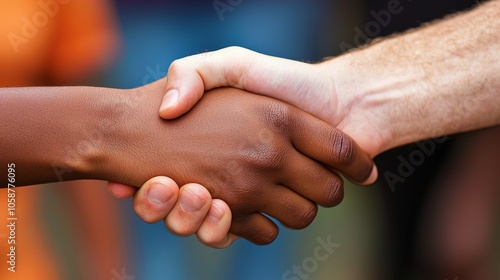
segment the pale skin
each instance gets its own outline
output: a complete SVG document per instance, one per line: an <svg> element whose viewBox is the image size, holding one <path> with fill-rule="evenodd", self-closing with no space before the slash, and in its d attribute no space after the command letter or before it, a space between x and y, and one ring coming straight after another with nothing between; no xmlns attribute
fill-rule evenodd
<svg viewBox="0 0 500 280"><path fill-rule="evenodd" d="M215 88L229 86L282 100L316 116L348 134L366 151L373 157L389 149L424 139L499 125L500 121L500 31L500 0L495 0L483 4L468 12L460 13L399 35L377 40L369 45L336 58L329 59L317 64L309 64L260 54L238 47L232 47L213 52L190 56L173 62L168 72L166 91L160 111L161 118L173 119L187 112L202 96L204 91ZM236 237L222 230L229 219L217 223L207 222L213 211L201 210L194 214L201 226L187 225L178 218L185 212L178 206L159 208L150 213L146 213L148 202L140 199L140 190L134 195L136 204L143 204L136 211L140 217L154 216L154 220L161 220L166 215L167 227L184 228L186 233L196 233L198 237L207 235L207 223L213 231L210 235L219 247L228 246ZM110 190L125 197L133 196L136 189L113 183ZM230 215L230 209L221 201L215 201L224 215ZM173 187L165 186L162 191L177 194ZM210 198L207 192L203 203L210 204Z"/></svg>

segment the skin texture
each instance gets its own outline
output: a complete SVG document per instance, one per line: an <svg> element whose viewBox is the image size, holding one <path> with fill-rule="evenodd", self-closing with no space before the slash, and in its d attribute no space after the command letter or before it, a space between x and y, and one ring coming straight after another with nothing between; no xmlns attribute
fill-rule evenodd
<svg viewBox="0 0 500 280"><path fill-rule="evenodd" d="M228 86L275 98L296 106L338 128L350 136L372 157L386 150L423 139L488 127L500 124L500 96L497 91L500 86L500 34L500 0L487 2L468 12L458 14L390 38L374 40L372 44L317 64L310 64L263 55L238 47L232 47L217 51L192 56L173 61L168 72L166 91L159 114L166 119L176 118L189 110L203 95L206 90ZM131 196L135 190L123 185L114 185L118 189L125 191ZM375 173L365 183L374 182Z"/></svg>
<svg viewBox="0 0 500 280"><path fill-rule="evenodd" d="M258 244L267 244L276 238L278 229L263 213L270 215L290 228L303 228L312 221L316 213L316 203L327 207L337 205L342 199L342 180L333 169L356 181L363 181L370 176L373 166L371 159L345 134L312 116L280 101L247 93L234 89L220 89L209 92L196 108L181 118L166 122L156 115L166 81L160 81L134 90L120 90L82 87L15 89L2 89L0 107L2 114L2 131L12 131L1 136L2 164L16 163L17 186L63 180L100 179L138 186L157 175L168 174L180 185L195 181L208 188L213 197L223 199L233 209L231 232ZM75 108L66 106L75 102L81 105ZM0 180L7 181L6 174L1 174Z"/></svg>
<svg viewBox="0 0 500 280"><path fill-rule="evenodd" d="M213 199L207 189L200 185L191 183L180 187L171 178L159 176L151 179L144 183L138 191L137 188L117 183L109 183L108 187L111 193L119 198L127 198L134 195L133 200L134 209L140 218L149 223L154 223L163 220L167 229L172 233L177 235L184 236L195 234L202 244L216 248L226 248L239 237L229 232L232 216L229 206L222 199ZM190 193L196 193L197 195L186 198ZM194 207L185 207L185 205L191 205ZM204 205L197 209L195 206Z"/></svg>

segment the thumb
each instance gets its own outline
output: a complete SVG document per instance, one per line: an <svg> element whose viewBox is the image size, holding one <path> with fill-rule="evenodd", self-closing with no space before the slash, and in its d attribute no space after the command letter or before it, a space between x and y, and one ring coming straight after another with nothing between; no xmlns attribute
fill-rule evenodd
<svg viewBox="0 0 500 280"><path fill-rule="evenodd" d="M204 83L201 77L196 70L180 66L174 62L170 67L166 79L167 79L166 86L166 93L163 98L160 108L160 117L167 119L173 119L178 117L189 111L201 98L204 92Z"/></svg>
<svg viewBox="0 0 500 280"><path fill-rule="evenodd" d="M361 185L369 185L374 184L378 177L378 170L376 165L374 165L370 175L364 182L358 183Z"/></svg>
<svg viewBox="0 0 500 280"><path fill-rule="evenodd" d="M165 119L170 119L178 117L190 110L198 101L203 95L205 91L218 87L229 86L244 89L244 85L240 83L243 75L258 55L258 54L240 47L230 47L216 51L204 53L190 56L176 60L170 65L166 79L166 93L163 99L160 109L160 116ZM260 71L255 71L257 77Z"/></svg>

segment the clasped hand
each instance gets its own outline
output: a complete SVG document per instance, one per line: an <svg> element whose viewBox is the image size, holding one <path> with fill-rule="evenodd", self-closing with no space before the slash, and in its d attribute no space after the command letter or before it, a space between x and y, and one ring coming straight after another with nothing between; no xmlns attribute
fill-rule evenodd
<svg viewBox="0 0 500 280"><path fill-rule="evenodd" d="M222 199L232 211L231 236L240 236L258 244L266 244L272 242L278 234L278 228L265 214L276 219L286 226L295 229L303 228L311 223L317 212L317 204L327 207L336 206L343 198L343 182L340 173L357 182L364 182L372 173L373 163L369 156L359 148L355 142L344 133L322 121L292 106L277 100L244 92L234 88L221 88L208 92L191 111L177 119L166 121L159 118L157 113L166 82L162 80L136 90L134 94L143 94L141 105L126 118L133 120L124 131L131 131L117 138L127 139L122 143L110 147L121 161L114 163L121 171L114 181L132 185L141 185L149 178L160 175L167 175L180 185L194 182L206 187L214 199ZM138 193L135 198L136 211L149 222L158 221L158 217L145 213L149 210L158 213L171 208L178 219L187 218L181 205L150 206L145 193ZM232 240L214 240L209 237L201 240L215 247L226 247ZM185 234L194 233L182 228L170 228L174 233ZM216 230L216 226L208 226L206 235L210 235L210 229ZM120 196L125 197L132 194L121 190ZM112 191L120 188L116 185L110 185ZM219 200L214 206L225 207ZM144 192L149 191L150 186L145 185ZM123 158L135 159L126 163ZM162 181L167 184L176 184L170 181ZM190 227L200 226L200 221Z"/></svg>

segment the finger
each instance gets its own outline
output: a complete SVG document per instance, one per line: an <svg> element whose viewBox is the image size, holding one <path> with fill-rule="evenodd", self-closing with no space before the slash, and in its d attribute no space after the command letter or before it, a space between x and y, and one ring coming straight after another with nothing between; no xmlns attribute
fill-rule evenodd
<svg viewBox="0 0 500 280"><path fill-rule="evenodd" d="M219 199L214 199L207 215L196 233L198 240L208 246L216 248L225 248L232 244L238 237L235 235L229 232L232 215L229 206L223 201Z"/></svg>
<svg viewBox="0 0 500 280"><path fill-rule="evenodd" d="M278 185L269 190L262 200L259 209L264 213L276 219L289 228L300 229L307 227L314 219L317 213L317 207L315 203L292 191L287 187ZM275 199L279 196L279 200Z"/></svg>
<svg viewBox="0 0 500 280"><path fill-rule="evenodd" d="M180 116L185 113L195 105L203 95L205 91L210 87L216 87L223 86L224 83L219 75L223 69L218 69L219 71L207 73L205 69L209 64L215 68L221 65L214 61L209 61L205 59L207 56L214 57L208 53L204 53L175 60L169 67L166 79L166 93L163 98L160 108L160 116L165 119L172 119ZM200 73L200 67L204 70Z"/></svg>
<svg viewBox="0 0 500 280"><path fill-rule="evenodd" d="M229 47L216 51L194 55L176 60L170 65L167 76L166 93L160 108L160 117L167 119L178 117L192 108L201 97L205 91L220 87L228 86L242 89L283 100L292 104L303 104L296 95L289 95L290 90L284 90L283 84L300 84L301 89L292 91L307 97L310 92L315 91L316 75L309 64L264 55L239 47ZM284 70L287 74L283 76ZM311 85L310 89L307 85Z"/></svg>
<svg viewBox="0 0 500 280"><path fill-rule="evenodd" d="M349 136L337 129L318 119L312 120L310 116L305 113L298 110L298 114L294 114L294 127L290 130L293 146L301 152L308 156L317 160L338 171L350 179L356 182L365 182L373 176L374 163L367 153L362 150Z"/></svg>
<svg viewBox="0 0 500 280"><path fill-rule="evenodd" d="M376 165L374 164L373 168L369 177L365 181L361 182L358 183L361 185L369 185L375 183L378 177L378 169Z"/></svg>
<svg viewBox="0 0 500 280"><path fill-rule="evenodd" d="M127 198L131 197L135 194L138 189L138 188L131 186L118 183L110 182L108 182L108 189L111 193L114 196L118 198Z"/></svg>
<svg viewBox="0 0 500 280"><path fill-rule="evenodd" d="M230 232L236 235L246 239L256 244L261 245L265 245L273 242L276 238L279 232L278 228L271 220L260 213L253 213L245 216L241 215L235 218L233 218L232 223L230 228Z"/></svg>
<svg viewBox="0 0 500 280"><path fill-rule="evenodd" d="M252 65L253 58L260 55L244 48L231 47L222 50L194 55L176 60L170 66L167 74L166 93L162 101L160 108L160 116L165 119L170 119L178 117L185 113L194 106L207 90L219 87L228 86L244 89L244 85L240 84L247 69Z"/></svg>
<svg viewBox="0 0 500 280"><path fill-rule="evenodd" d="M196 72L192 72L186 71L185 75L178 74L182 70L169 70L169 76L167 76L167 81L178 80L178 76L182 77L181 85L176 88L170 88L164 96L160 108L160 116L165 119L173 119L182 115L191 109L199 100L202 96L204 92L203 88L201 86L203 82Z"/></svg>
<svg viewBox="0 0 500 280"><path fill-rule="evenodd" d="M341 177L327 168L323 165L315 161L300 153L289 153L291 158L288 162L287 166L283 169L285 177L281 179L281 183L291 189L296 193L324 207L332 207L337 205L343 200L343 181Z"/></svg>
<svg viewBox="0 0 500 280"><path fill-rule="evenodd" d="M133 208L137 215L143 220L148 223L154 223L160 221L168 214L175 204L177 200L179 191L178 185L171 179L167 177L156 177L147 181L137 192L133 199Z"/></svg>
<svg viewBox="0 0 500 280"><path fill-rule="evenodd" d="M180 189L178 202L175 205L165 219L165 225L169 231L176 235L185 236L193 234L199 229L206 216L212 204L212 199L208 190L199 184L190 183L185 185Z"/></svg>

